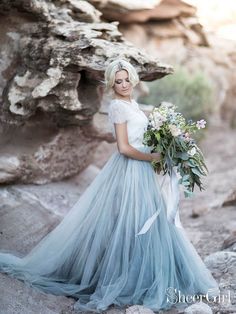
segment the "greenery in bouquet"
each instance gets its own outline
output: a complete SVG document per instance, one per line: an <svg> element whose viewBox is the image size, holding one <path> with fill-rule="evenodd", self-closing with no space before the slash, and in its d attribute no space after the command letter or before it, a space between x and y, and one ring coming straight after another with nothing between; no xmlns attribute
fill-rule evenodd
<svg viewBox="0 0 236 314"><path fill-rule="evenodd" d="M155 107L149 117L149 121L146 132L144 134L143 143L152 148L151 152L158 152L161 154L161 158L160 162L155 161L151 162L154 169L157 173L169 174L170 176L175 166L180 176L179 183L183 185L185 194L186 197L192 195L196 184L200 190L204 189L201 180L201 176L206 176L208 171L204 159L203 155L192 135L204 127L205 129L206 121L202 119L196 122L189 120L187 121L181 113L176 111L177 107L171 103L163 102L157 107Z"/></svg>

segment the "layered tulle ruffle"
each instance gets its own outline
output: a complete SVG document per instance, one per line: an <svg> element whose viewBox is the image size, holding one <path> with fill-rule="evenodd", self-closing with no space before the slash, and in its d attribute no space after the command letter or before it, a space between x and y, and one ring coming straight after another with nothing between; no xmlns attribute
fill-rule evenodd
<svg viewBox="0 0 236 314"><path fill-rule="evenodd" d="M149 162L128 158L116 151L108 161L92 183L57 227L44 238L25 257L15 256L5 251L0 253L0 271L22 280L27 284L39 290L57 295L72 296L76 298L75 309L82 311L88 310L98 312L106 309L113 304L120 307L135 304L142 304L154 310L167 309L173 305L167 297L167 289L172 287L184 294L206 293L208 289L213 288L217 291L218 287L216 282L187 237L183 228L179 228L167 219L165 200L162 195L158 178ZM158 209L159 214L150 228L145 234L137 235L144 224Z"/></svg>

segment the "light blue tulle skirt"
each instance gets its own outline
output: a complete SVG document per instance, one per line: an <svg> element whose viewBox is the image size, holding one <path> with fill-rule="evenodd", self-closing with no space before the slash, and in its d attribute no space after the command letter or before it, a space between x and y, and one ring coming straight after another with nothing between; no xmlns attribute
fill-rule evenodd
<svg viewBox="0 0 236 314"><path fill-rule="evenodd" d="M207 294L209 288L218 292L218 285L182 229L169 222L167 218L165 202L161 194L158 178L149 162L128 158L118 152L114 152L101 171L57 227L43 238L26 256L14 255L9 252L1 250L0 257L0 271L8 274L23 281L35 289L56 295L72 296L76 299L74 308L80 312L87 311L101 312L111 305L121 308L136 304L143 305L155 311L180 305L172 291L179 291L185 295ZM161 210L158 217L145 234L136 236L145 222L157 209ZM140 147L140 151L145 151L149 148Z"/></svg>

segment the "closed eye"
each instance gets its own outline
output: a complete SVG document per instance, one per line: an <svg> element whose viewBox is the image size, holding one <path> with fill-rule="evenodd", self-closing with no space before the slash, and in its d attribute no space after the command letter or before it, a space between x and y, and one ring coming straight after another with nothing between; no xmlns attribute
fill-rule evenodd
<svg viewBox="0 0 236 314"><path fill-rule="evenodd" d="M121 84L122 82L122 80L116 80L115 83L117 84ZM127 77L126 82L130 82L130 81Z"/></svg>

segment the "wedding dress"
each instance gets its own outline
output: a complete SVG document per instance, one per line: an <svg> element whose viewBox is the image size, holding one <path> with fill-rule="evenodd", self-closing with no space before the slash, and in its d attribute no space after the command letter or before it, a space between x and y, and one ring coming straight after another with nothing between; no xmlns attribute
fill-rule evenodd
<svg viewBox="0 0 236 314"><path fill-rule="evenodd" d="M173 296L167 298L167 292L172 288L186 295L205 294L210 291L209 295L217 295L219 291L219 286L187 237L179 219L176 199L176 195L171 188L171 182L164 187L161 182L161 176L155 173L150 162L131 159L116 151L109 159L94 180L81 196L61 222L34 247L26 256L14 255L10 251L0 250L0 271L18 279L22 280L33 288L56 295L73 296L76 300L74 307L78 312L89 311L100 312L106 310L111 305L122 308L128 305L138 304L143 305L155 311L172 308L174 302L170 301ZM115 137L114 123L127 122L128 137L130 145L143 152L150 152L150 148L142 144L143 134L147 127L148 119L140 109L138 103L134 101L130 102L115 99L111 101L108 115L112 132Z"/></svg>

